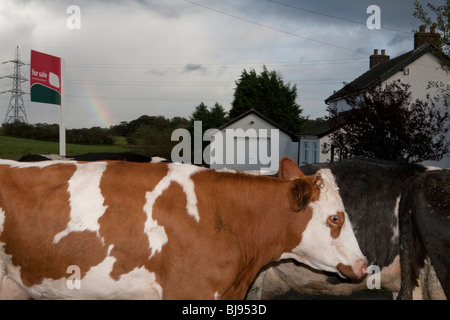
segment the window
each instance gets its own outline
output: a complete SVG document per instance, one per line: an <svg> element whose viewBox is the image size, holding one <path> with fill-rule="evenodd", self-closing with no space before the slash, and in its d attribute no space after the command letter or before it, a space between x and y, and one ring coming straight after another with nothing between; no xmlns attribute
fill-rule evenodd
<svg viewBox="0 0 450 320"><path fill-rule="evenodd" d="M313 148L312 153L313 159L312 163L318 163L318 143L316 142L312 142L312 146Z"/></svg>
<svg viewBox="0 0 450 320"><path fill-rule="evenodd" d="M319 156L319 147L320 149L319 140L317 139L306 139L302 141L301 146L301 151L300 160L303 166L304 165L310 164L314 163L318 163L320 161Z"/></svg>
<svg viewBox="0 0 450 320"><path fill-rule="evenodd" d="M309 142L304 142L304 152L303 161L307 163L309 163Z"/></svg>

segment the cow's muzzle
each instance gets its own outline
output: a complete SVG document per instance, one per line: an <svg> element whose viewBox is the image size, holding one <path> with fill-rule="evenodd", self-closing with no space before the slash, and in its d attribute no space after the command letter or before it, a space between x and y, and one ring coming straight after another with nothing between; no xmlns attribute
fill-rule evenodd
<svg viewBox="0 0 450 320"><path fill-rule="evenodd" d="M354 266L344 265L340 263L336 266L340 273L346 277L353 279L359 279L367 273L367 261L364 259L359 259L352 265Z"/></svg>

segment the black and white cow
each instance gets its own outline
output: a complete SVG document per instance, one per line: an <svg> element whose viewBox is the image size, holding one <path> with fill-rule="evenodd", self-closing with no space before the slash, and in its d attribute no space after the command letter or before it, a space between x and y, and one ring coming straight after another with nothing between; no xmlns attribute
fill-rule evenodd
<svg viewBox="0 0 450 320"><path fill-rule="evenodd" d="M323 168L329 168L334 175L347 212L349 216L357 239L363 252L370 264L378 266L381 270L381 287L385 288L394 292L399 292L401 284L399 248L399 231L398 214L402 193L414 177L426 171L426 167L419 165L377 160L357 159L349 159L338 162L308 165L300 168L306 174L312 174ZM249 298L257 298L268 299L291 290L302 292L316 292L332 294L350 294L353 290L366 289L366 282L352 283L328 274L315 272L293 262L280 264L264 271L249 292ZM303 270L300 275L299 268Z"/></svg>
<svg viewBox="0 0 450 320"><path fill-rule="evenodd" d="M418 174L425 172L426 168L420 165L400 163L387 161L360 159L351 159L327 164L312 165L301 168L307 173L314 172L320 168L329 167L335 176L346 208L349 213L358 241L370 264L377 265L381 268L391 265L399 253L399 236L398 213L402 192L411 180Z"/></svg>
<svg viewBox="0 0 450 320"><path fill-rule="evenodd" d="M417 176L408 186L400 203L400 229L402 284L398 299L413 299L413 289L420 285L423 298L446 298L436 295L436 282L433 278L433 272L425 272L429 270L434 271L447 299L450 299L450 170L437 170L423 173ZM434 290L429 290L431 285Z"/></svg>

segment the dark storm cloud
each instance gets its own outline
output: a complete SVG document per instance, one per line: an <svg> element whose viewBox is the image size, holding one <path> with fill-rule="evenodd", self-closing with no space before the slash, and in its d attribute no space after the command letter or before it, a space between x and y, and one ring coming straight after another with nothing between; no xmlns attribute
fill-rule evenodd
<svg viewBox="0 0 450 320"><path fill-rule="evenodd" d="M174 19L178 18L181 14L183 10L184 4L183 6L177 5L179 6L173 5L170 1L162 0L135 0L141 4L143 8L159 15L166 18ZM120 0L123 1L125 0Z"/></svg>
<svg viewBox="0 0 450 320"><path fill-rule="evenodd" d="M400 0L396 1L388 0L356 0L328 1L306 0L302 1L292 0L268 0L262 1L248 0L235 5L240 8L240 11L248 16L250 15L262 17L267 16L275 17L279 19L289 19L292 21L297 21L298 24L311 23L322 25L346 25L365 26L367 19L370 15L366 12L369 5L376 5L380 7L381 11L382 28L392 29L407 32L411 30L419 25L419 21L413 17L414 7L413 0ZM424 6L431 1L425 0L418 1ZM433 3L443 3L445 0L433 1Z"/></svg>
<svg viewBox="0 0 450 320"><path fill-rule="evenodd" d="M156 115L189 117L196 102L192 99L217 101L228 110L232 102L235 82L244 68L260 71L263 65L280 73L286 81L299 84L299 102L304 110L304 115L313 118L326 114L324 100L342 86L342 81L349 82L369 69L369 57L375 49L383 49L393 58L413 48L413 30L418 28L420 21L413 17L413 0L162 0L1 0L0 21L5 21L6 28L0 29L1 48L0 61L12 59L17 43L22 46L22 58L28 63L30 48L65 58L68 77L68 110L75 110L68 117L68 126L72 128L99 125L99 119L91 116L90 101L94 101L111 115L108 125L124 120L130 121L151 110ZM66 29L66 8L74 3L81 7L81 30ZM366 9L371 5L378 5L381 10L381 30L369 30L365 24L369 16ZM28 110L29 119L35 123L52 121L52 111L42 112L32 106ZM420 0L425 9L428 1L438 5L446 0ZM0 107L0 116L6 112L5 107ZM186 86L194 81L199 86ZM93 124L85 124L88 117ZM123 104L131 106L124 111ZM4 69L0 76L8 74Z"/></svg>
<svg viewBox="0 0 450 320"><path fill-rule="evenodd" d="M185 66L183 70L184 73L189 73L197 71L201 71L202 72L206 71L206 68L200 64L196 64L190 63Z"/></svg>

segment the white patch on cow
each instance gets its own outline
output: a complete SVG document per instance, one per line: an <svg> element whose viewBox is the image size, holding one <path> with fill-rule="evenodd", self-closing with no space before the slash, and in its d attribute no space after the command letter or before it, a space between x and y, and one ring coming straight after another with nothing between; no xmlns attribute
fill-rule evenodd
<svg viewBox="0 0 450 320"><path fill-rule="evenodd" d="M146 193L146 203L144 206L144 210L147 215L147 219L145 223L144 230L148 237L149 241L149 247L152 251L150 257L152 257L157 251L161 251L162 246L167 243L168 239L164 227L158 225L157 221L153 219L153 207L156 201L169 186L173 182L179 183L186 195L187 203L187 212L199 223L199 215L197 207L197 198L195 192L195 188L191 176L197 172L203 170L204 168L191 165L182 165L179 163L173 163L168 165L168 172L166 176L162 178L152 191Z"/></svg>
<svg viewBox="0 0 450 320"><path fill-rule="evenodd" d="M12 255L5 253L5 242L0 242L0 287L0 291L3 291L3 278L8 277L11 279L20 279L20 266L18 267L15 266L12 261ZM5 212L0 208L0 220L4 220L0 222L0 235L3 231L5 218ZM0 292L0 297L9 298L10 293L6 292Z"/></svg>
<svg viewBox="0 0 450 320"><path fill-rule="evenodd" d="M5 243L4 242L0 242L0 292L2 291L1 284L2 279L5 273L6 265L6 258L7 258L4 247ZM5 213L1 207L0 210L0 236L3 232L4 228L5 217Z"/></svg>
<svg viewBox="0 0 450 320"><path fill-rule="evenodd" d="M0 234L2 234L4 226L5 218L5 213L2 209L1 207L0 209Z"/></svg>
<svg viewBox="0 0 450 320"><path fill-rule="evenodd" d="M46 167L63 163L70 163L74 164L77 162L66 160L45 161L33 162L21 162L10 160L0 160L0 165L7 165L13 168L31 168L35 167L37 168L41 168L41 169Z"/></svg>
<svg viewBox="0 0 450 320"><path fill-rule="evenodd" d="M80 281L80 289L67 287L67 276L56 280L46 278L42 282L27 289L31 296L36 299L162 299L163 291L161 286L156 281L156 277L155 273L149 271L144 267L136 268L126 274L121 275L117 281L110 277L110 274L116 261L116 257L108 256L100 263L90 269Z"/></svg>
<svg viewBox="0 0 450 320"><path fill-rule="evenodd" d="M393 227L393 235L391 239L391 242L397 242L396 239L399 235L399 219L398 219L400 200L401 200L401 196L398 196L396 200L396 203L394 209L394 213L396 220L396 222Z"/></svg>
<svg viewBox="0 0 450 320"><path fill-rule="evenodd" d="M103 215L107 207L103 205L104 201L100 188L100 181L107 164L104 162L91 162L93 163L76 164L77 169L73 175L68 181L69 185L68 190L70 197L69 201L71 210L70 213L70 220L67 225L66 229L58 233L54 238L54 243L58 243L60 239L67 235L71 232L89 230L98 233L100 227L97 220Z"/></svg>
<svg viewBox="0 0 450 320"><path fill-rule="evenodd" d="M387 266L384 266L381 270L381 286L385 289L389 290L393 292L399 292L401 287L401 278L400 257L398 253L392 262Z"/></svg>
<svg viewBox="0 0 450 320"><path fill-rule="evenodd" d="M167 159L160 157L154 156L153 158L152 156L150 163L158 163L162 162L167 161Z"/></svg>
<svg viewBox="0 0 450 320"><path fill-rule="evenodd" d="M293 258L316 269L334 272L338 272L336 266L340 263L344 265L353 266L357 260L365 260L355 236L348 216L341 198L339 194L339 189L336 183L333 175L329 169L323 169L318 171L323 179L323 186L320 190L319 200L309 204L313 212L312 217L302 235L302 239L299 245L293 249L291 253L283 253L282 258ZM326 223L329 216L338 212L343 212L345 216L345 221L342 227L338 238L333 239L330 233L330 229Z"/></svg>
<svg viewBox="0 0 450 320"><path fill-rule="evenodd" d="M238 171L238 170L225 167L222 168L216 169L215 170L215 171L220 172L239 173L243 173L251 175L261 176L268 175L272 175L273 173L272 171L262 170L246 170Z"/></svg>
<svg viewBox="0 0 450 320"><path fill-rule="evenodd" d="M446 296L444 292L440 281L436 274L435 270L433 266L429 257L427 257L424 262L424 268L420 269L418 283L418 287L413 288L412 297L413 300L447 300Z"/></svg>
<svg viewBox="0 0 450 320"><path fill-rule="evenodd" d="M429 171L433 171L442 170L444 169L434 166L425 166L427 172Z"/></svg>
<svg viewBox="0 0 450 320"><path fill-rule="evenodd" d="M3 300L26 300L30 299L30 297L26 291L21 287L12 279L8 276L4 276L3 279L0 275L0 301Z"/></svg>
<svg viewBox="0 0 450 320"><path fill-rule="evenodd" d="M5 243L4 242L0 242L0 281L1 281L4 275L6 267L6 254L4 248ZM3 232L4 228L5 217L5 213L1 207L0 210L0 236ZM1 288L0 286L0 290L1 292Z"/></svg>

